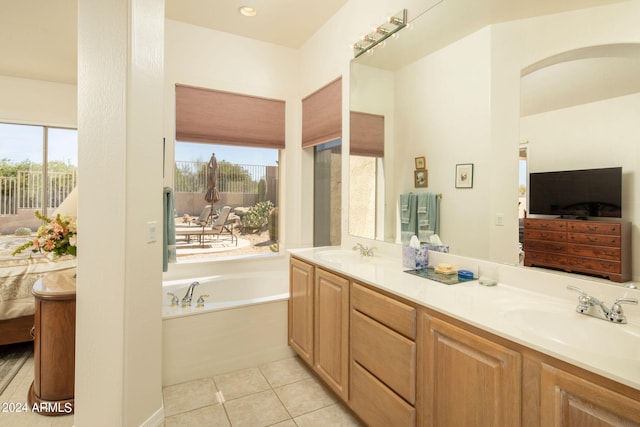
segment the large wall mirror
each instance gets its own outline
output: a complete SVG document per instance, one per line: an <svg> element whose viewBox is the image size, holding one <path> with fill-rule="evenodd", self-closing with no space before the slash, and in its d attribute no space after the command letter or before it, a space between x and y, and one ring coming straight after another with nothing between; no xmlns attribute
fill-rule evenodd
<svg viewBox="0 0 640 427"><path fill-rule="evenodd" d="M454 254L512 264L520 262L519 235L520 219L526 208L526 170L536 171L623 166L623 220L633 222L634 253L639 250L640 203L634 200L640 156L640 126L636 125L640 107L640 29L633 23L640 19L640 1L576 0L561 2L526 0L514 2L503 0L481 0L471 12L460 0L445 0L415 20L409 11L411 28L400 31L398 40L388 40L385 47L351 61L351 111L384 116L384 156L364 161L356 155L350 159L349 233L353 235L398 243L398 200L401 193L427 191L442 194L440 236ZM474 188L455 188L456 164L474 164ZM414 158L425 156L429 188L416 189L413 180ZM634 279L640 277L640 258L636 257Z"/></svg>

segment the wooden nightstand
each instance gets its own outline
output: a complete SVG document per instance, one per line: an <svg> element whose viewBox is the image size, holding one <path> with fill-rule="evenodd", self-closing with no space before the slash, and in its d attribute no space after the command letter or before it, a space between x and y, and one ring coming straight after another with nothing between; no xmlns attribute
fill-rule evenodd
<svg viewBox="0 0 640 427"><path fill-rule="evenodd" d="M34 334L34 379L28 394L28 401L31 409L45 415L63 415L72 413L74 408L75 352L75 333L76 293L75 268L48 274L34 284L32 292L35 298Z"/></svg>

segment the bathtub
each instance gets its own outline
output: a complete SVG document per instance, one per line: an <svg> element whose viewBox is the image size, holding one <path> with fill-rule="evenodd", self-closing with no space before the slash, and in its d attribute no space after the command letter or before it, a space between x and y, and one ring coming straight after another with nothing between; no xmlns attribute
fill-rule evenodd
<svg viewBox="0 0 640 427"><path fill-rule="evenodd" d="M284 269L275 271L233 274L167 281L163 282L163 352L162 365L164 386L257 366L261 364L293 356L293 352L287 344L287 325L289 289L288 284L288 271ZM192 281L199 281L193 292L192 307L171 307L171 297L166 293L173 293L181 300ZM197 307L197 300L202 295L208 295L203 307Z"/></svg>

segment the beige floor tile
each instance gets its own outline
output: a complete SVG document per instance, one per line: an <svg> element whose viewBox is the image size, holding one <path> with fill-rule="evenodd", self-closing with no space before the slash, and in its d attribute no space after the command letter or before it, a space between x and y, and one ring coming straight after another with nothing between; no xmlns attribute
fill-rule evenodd
<svg viewBox="0 0 640 427"><path fill-rule="evenodd" d="M298 357L293 357L270 363L259 366L260 370L269 382L273 388L278 387L302 380L310 378L312 375L310 371Z"/></svg>
<svg viewBox="0 0 640 427"><path fill-rule="evenodd" d="M341 404L336 404L296 417L294 420L297 426L302 427L323 427L327 426L338 427L357 427L364 426L345 408Z"/></svg>
<svg viewBox="0 0 640 427"><path fill-rule="evenodd" d="M234 399L270 389L269 384L258 368L251 368L226 374L214 376L214 380L217 390L221 392L225 402Z"/></svg>
<svg viewBox="0 0 640 427"><path fill-rule="evenodd" d="M164 427L178 427L182 426L187 427L231 427L224 409L221 405L213 405L172 416L165 419Z"/></svg>
<svg viewBox="0 0 640 427"><path fill-rule="evenodd" d="M74 415L64 415L66 416L62 416L52 417L52 421L51 426L54 427L70 427L74 426Z"/></svg>
<svg viewBox="0 0 640 427"><path fill-rule="evenodd" d="M230 401L225 402L224 406L233 427L251 427L270 426L279 422L289 419L290 417L286 410L274 392L269 390Z"/></svg>
<svg viewBox="0 0 640 427"><path fill-rule="evenodd" d="M169 386L164 388L163 393L164 410L166 418L167 417L218 403L215 393L217 392L212 378L207 378Z"/></svg>
<svg viewBox="0 0 640 427"><path fill-rule="evenodd" d="M279 387L274 389L276 393L292 417L296 417L303 414L314 411L333 404L337 401L334 395L325 388L314 378L305 380Z"/></svg>
<svg viewBox="0 0 640 427"><path fill-rule="evenodd" d="M268 427L297 427L296 423L292 420L291 419L275 424L274 424Z"/></svg>

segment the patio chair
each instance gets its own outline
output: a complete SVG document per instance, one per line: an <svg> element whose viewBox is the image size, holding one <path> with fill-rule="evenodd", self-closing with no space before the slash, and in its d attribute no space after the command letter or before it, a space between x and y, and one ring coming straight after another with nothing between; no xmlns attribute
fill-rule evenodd
<svg viewBox="0 0 640 427"><path fill-rule="evenodd" d="M214 212L211 205L206 205L202 210L198 218L192 219L189 220L188 225L179 227L176 228L176 236L185 236L188 242L190 242L191 236L198 236L201 244L203 244L203 236L205 233L205 228L211 224L214 216Z"/></svg>
<svg viewBox="0 0 640 427"><path fill-rule="evenodd" d="M220 212L219 216L214 222L211 229L214 235L217 235L217 239L221 239L221 236L228 234L231 241L233 243L237 246L238 242L237 236L233 232L233 230L230 219L231 207L229 206L224 206Z"/></svg>

